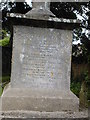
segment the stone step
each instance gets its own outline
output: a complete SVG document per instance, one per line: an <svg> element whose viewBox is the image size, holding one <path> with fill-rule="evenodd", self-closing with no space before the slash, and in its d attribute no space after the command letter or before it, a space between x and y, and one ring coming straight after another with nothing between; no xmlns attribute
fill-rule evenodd
<svg viewBox="0 0 90 120"><path fill-rule="evenodd" d="M47 88L47 90L29 89L19 89L9 88L5 91L4 92L2 96L2 110L5 111L19 110L30 111L42 111L40 112L44 111L48 112L61 111L78 111L79 109L79 99L70 91L64 91L52 90L48 90Z"/></svg>
<svg viewBox="0 0 90 120"><path fill-rule="evenodd" d="M1 119L0 120L90 120L88 114L88 110L82 110L84 111L72 112L63 112L65 111L61 112L57 112L59 111L53 112L47 112L33 111L12 111L6 112L8 111L2 111L1 114Z"/></svg>
<svg viewBox="0 0 90 120"><path fill-rule="evenodd" d="M87 118L3 118L0 120L90 120Z"/></svg>

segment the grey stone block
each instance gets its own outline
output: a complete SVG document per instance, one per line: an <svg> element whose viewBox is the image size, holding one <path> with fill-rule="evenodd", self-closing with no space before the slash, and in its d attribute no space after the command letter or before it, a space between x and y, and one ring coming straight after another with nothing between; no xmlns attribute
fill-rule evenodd
<svg viewBox="0 0 90 120"><path fill-rule="evenodd" d="M63 30L47 28L25 27L27 26L14 26L13 50L12 63L11 84L10 82L11 87L4 91L3 95L2 96L2 110L4 111L8 111L12 110L13 111L18 110L39 111L52 111L50 112L57 111L77 111L79 108L79 100L70 90L70 81L71 61L72 40L72 32L68 30Z"/></svg>
<svg viewBox="0 0 90 120"><path fill-rule="evenodd" d="M72 32L67 30L63 30L46 28L40 28L21 26L18 26L14 27L14 35L13 48L12 67L11 82L11 86L15 88L36 88L47 89L52 88L50 89L69 90L70 88L70 75L71 63L71 59L72 39Z"/></svg>
<svg viewBox="0 0 90 120"><path fill-rule="evenodd" d="M40 112L45 111L49 112L58 111L78 111L78 106L79 104L78 99L72 92L64 91L48 90L43 90L35 89L37 90L25 89L14 89L11 88L7 89L4 93L2 97L2 111L20 110L37 111L42 111Z"/></svg>

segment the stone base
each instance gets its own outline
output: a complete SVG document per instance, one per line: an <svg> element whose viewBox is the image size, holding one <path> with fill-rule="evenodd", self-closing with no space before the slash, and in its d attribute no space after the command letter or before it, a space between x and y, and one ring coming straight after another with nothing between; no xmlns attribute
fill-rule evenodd
<svg viewBox="0 0 90 120"><path fill-rule="evenodd" d="M77 112L46 112L32 111L15 111L13 112L14 111L2 112L1 118L4 118L1 120L89 120L88 117L88 110L89 109Z"/></svg>
<svg viewBox="0 0 90 120"><path fill-rule="evenodd" d="M20 110L35 111L40 111L40 112L44 111L48 112L59 111L78 111L79 109L79 99L70 91L64 91L48 90L38 90L34 89L36 90L26 89L21 89L7 88L9 89L5 90L2 96L2 111Z"/></svg>

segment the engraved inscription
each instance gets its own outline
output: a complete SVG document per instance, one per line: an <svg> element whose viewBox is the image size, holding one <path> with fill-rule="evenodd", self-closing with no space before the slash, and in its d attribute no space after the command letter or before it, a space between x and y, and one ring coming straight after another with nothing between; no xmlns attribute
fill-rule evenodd
<svg viewBox="0 0 90 120"><path fill-rule="evenodd" d="M42 28L26 27L22 29L20 28L22 27L18 26L14 37L14 44L15 48L13 48L16 56L15 55L15 59L13 55L13 57L14 61L12 71L14 71L16 71L16 74L13 72L12 76L13 82L12 83L17 85L18 86L19 81L20 83L20 85L25 87L35 88L33 87L46 88L57 88L61 89L64 84L66 79L70 80L69 79L69 77L68 77L70 69L70 52L71 54L70 44L71 44L63 34L66 34L68 33L66 32L63 33L63 30L54 29L52 30L49 28ZM16 41L19 40L19 43ZM14 79L16 77L18 78ZM15 68L16 67L17 65L17 68ZM17 69L17 71L15 70ZM16 75L17 74L17 76Z"/></svg>

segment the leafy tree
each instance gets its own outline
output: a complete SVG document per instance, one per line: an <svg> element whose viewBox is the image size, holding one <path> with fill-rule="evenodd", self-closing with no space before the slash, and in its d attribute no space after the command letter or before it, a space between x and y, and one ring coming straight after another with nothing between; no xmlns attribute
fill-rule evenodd
<svg viewBox="0 0 90 120"><path fill-rule="evenodd" d="M7 13L20 13L24 14L31 9L29 6L29 4L28 6L26 2L3 2L5 3L1 3L0 6L0 10L2 10L2 23L3 29L8 29L9 30L8 26L8 22Z"/></svg>

